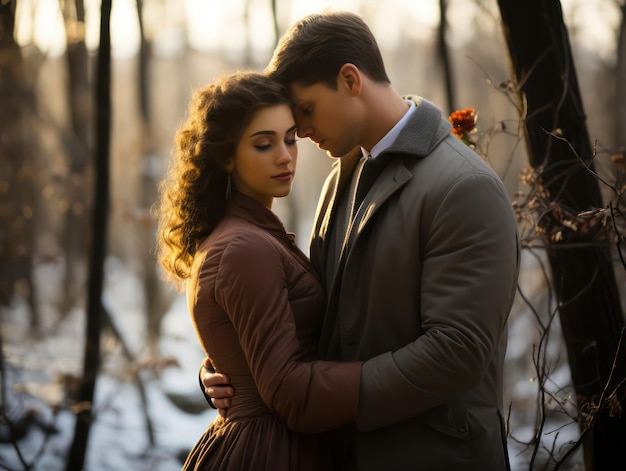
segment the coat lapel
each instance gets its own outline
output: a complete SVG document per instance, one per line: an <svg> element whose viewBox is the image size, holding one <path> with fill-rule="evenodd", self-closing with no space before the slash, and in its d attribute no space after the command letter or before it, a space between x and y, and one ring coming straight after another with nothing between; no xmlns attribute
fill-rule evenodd
<svg viewBox="0 0 626 471"><path fill-rule="evenodd" d="M348 228L330 293L328 293L328 305L318 345L318 354L319 358L334 359L340 358L340 347L339 330L335 325L337 320L340 283L346 262L354 245L370 220L389 198L412 178L412 174L404 165L401 158L394 158L385 168L373 185Z"/></svg>
<svg viewBox="0 0 626 471"><path fill-rule="evenodd" d="M340 259L340 264L344 262L350 251L349 249L354 245L359 236L376 213L392 195L408 182L412 177L411 173L404 165L401 158L393 158L373 184L369 192L365 197L361 206L355 215L348 228Z"/></svg>
<svg viewBox="0 0 626 471"><path fill-rule="evenodd" d="M338 158L335 164L330 177L322 191L325 196L321 202L316 212L316 225L314 228L313 241L318 247L311 247L312 257L317 259L321 269L320 273L325 273L326 265L327 236L336 220L337 203L340 199L343 192L349 188L351 179L357 165L361 157L361 150L358 146L345 156ZM313 257L313 250L317 250L317 256Z"/></svg>

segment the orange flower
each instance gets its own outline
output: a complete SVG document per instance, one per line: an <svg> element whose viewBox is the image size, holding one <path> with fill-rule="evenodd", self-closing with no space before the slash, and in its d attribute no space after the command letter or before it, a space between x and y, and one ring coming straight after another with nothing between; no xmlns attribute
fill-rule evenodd
<svg viewBox="0 0 626 471"><path fill-rule="evenodd" d="M612 163L617 167L621 167L626 170L626 152L620 152L613 154L611 157Z"/></svg>
<svg viewBox="0 0 626 471"><path fill-rule="evenodd" d="M461 139L466 138L466 135L475 130L477 122L477 115L473 108L466 108L466 109L454 111L448 118L453 127L452 131L454 135Z"/></svg>

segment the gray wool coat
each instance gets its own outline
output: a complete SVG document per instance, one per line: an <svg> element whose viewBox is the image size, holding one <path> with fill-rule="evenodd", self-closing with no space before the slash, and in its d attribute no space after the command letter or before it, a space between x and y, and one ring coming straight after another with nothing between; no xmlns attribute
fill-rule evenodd
<svg viewBox="0 0 626 471"><path fill-rule="evenodd" d="M419 106L394 143L377 158L387 154L391 160L377 178L347 232L331 290L318 353L320 358L338 360L367 360L363 366L356 429L342 432L341 442L350 448L350 467L360 470L388 470L497 471L509 469L502 403L502 376L507 337L507 320L516 290L519 262L518 228L509 196L499 177L481 158L451 133L451 126L437 107L420 97L411 97ZM334 222L337 197L347 188L361 151L357 148L353 154L338 159L322 190L310 246L310 258L319 274L327 274L328 234Z"/></svg>

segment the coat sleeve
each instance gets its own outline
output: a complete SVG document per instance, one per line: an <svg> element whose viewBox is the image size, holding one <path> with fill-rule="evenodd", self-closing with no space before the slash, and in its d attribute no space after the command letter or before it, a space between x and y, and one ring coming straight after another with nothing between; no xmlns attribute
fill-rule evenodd
<svg viewBox="0 0 626 471"><path fill-rule="evenodd" d="M263 401L285 419L289 428L295 431L312 433L331 430L355 421L358 402L361 362L325 362L321 361L303 362L297 338L295 321L288 295L289 285L282 256L271 242L261 235L252 232L234 238L223 253L215 288L217 301L229 315L236 331L253 377Z"/></svg>
<svg viewBox="0 0 626 471"><path fill-rule="evenodd" d="M519 259L517 228L509 197L497 176L485 172L465 175L448 188L432 211L432 220L425 224L426 232L423 236L421 279L415 289L420 290L421 326L423 334L407 345L395 351L382 354L367 361L363 364L362 383L357 428L363 431L379 428L419 414L473 388L489 374L496 380L497 374L488 371L497 354L505 354L501 343L506 341L506 322L515 293Z"/></svg>

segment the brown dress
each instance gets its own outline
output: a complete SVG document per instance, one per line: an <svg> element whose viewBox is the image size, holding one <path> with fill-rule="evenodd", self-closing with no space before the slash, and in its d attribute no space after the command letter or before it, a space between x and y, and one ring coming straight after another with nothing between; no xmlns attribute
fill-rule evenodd
<svg viewBox="0 0 626 471"><path fill-rule="evenodd" d="M188 455L183 470L332 470L326 437L322 432L353 422L357 411L361 362L346 363L313 361L325 306L325 295L307 257L297 247L292 236L286 233L279 219L266 207L252 198L235 193L224 218L198 249L187 291L188 306L201 344L217 371L227 373L236 392L226 419L217 417Z"/></svg>

